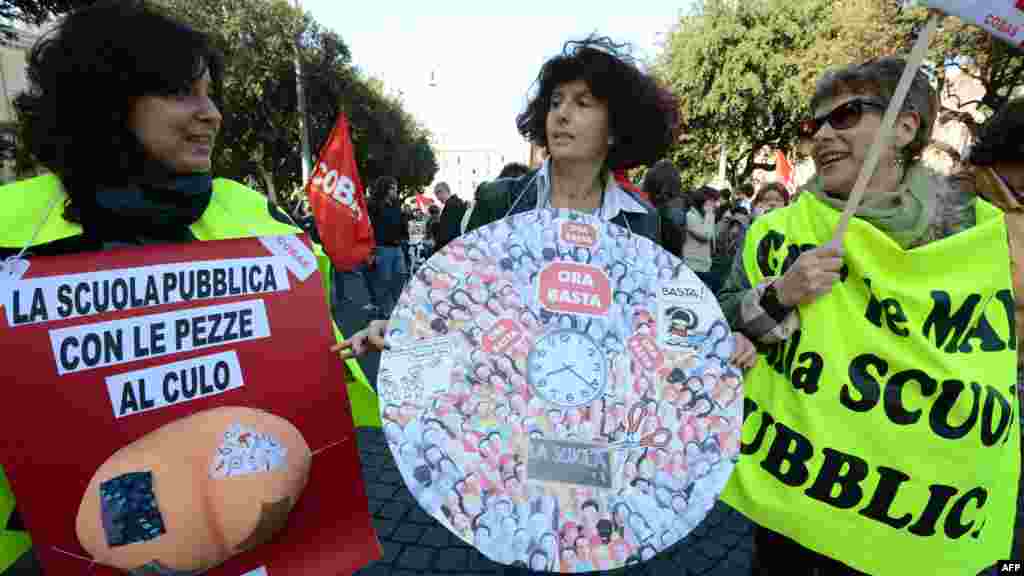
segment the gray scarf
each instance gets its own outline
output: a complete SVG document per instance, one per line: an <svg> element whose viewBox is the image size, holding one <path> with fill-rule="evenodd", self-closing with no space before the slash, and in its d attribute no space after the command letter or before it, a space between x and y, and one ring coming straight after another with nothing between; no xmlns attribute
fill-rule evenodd
<svg viewBox="0 0 1024 576"><path fill-rule="evenodd" d="M920 240L926 237L936 208L936 192L931 185L932 179L927 169L915 162L907 171L897 191L866 195L854 215L868 222L885 233L905 250L918 244ZM823 202L841 212L846 208L846 200L829 196L825 193L820 177L816 176L806 185L805 190L813 193Z"/></svg>

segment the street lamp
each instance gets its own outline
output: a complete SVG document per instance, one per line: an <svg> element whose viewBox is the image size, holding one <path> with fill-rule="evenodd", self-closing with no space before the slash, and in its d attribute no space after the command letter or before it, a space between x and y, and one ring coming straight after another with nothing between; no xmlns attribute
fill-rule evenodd
<svg viewBox="0 0 1024 576"><path fill-rule="evenodd" d="M299 117L302 160L302 184L304 187L310 178L311 166L311 154L307 121L307 112L306 103L304 95L304 84L301 67L301 43L302 29L297 33L295 45L296 46L295 67L297 86L297 94ZM295 8L301 11L302 9L300 0L294 0Z"/></svg>

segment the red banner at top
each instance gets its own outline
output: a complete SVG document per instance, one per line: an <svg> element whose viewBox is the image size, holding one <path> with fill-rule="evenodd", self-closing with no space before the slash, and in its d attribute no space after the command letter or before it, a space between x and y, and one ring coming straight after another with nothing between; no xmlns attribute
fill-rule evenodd
<svg viewBox="0 0 1024 576"><path fill-rule="evenodd" d="M359 177L346 116L340 113L336 124L320 153L313 175L305 188L324 249L337 269L350 270L367 261L374 246L373 230L369 220L363 186Z"/></svg>

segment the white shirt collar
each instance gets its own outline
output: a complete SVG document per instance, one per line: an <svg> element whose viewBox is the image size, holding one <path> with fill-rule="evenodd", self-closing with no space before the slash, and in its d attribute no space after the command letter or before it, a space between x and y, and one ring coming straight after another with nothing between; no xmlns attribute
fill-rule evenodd
<svg viewBox="0 0 1024 576"><path fill-rule="evenodd" d="M599 212L600 218L605 221L609 221L615 218L621 212L647 213L647 208L619 186L613 175L609 173L605 190L603 203ZM538 188L537 209L549 206L551 192L550 163L550 157L542 165L537 175Z"/></svg>

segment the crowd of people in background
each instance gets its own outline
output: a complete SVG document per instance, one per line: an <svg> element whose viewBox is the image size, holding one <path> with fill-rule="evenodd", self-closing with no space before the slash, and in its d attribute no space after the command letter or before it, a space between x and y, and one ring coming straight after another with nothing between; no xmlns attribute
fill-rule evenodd
<svg viewBox="0 0 1024 576"><path fill-rule="evenodd" d="M747 230L756 218L789 204L791 200L790 190L780 182L770 181L755 188L751 182L739 186L734 194L730 189L718 189L708 184L689 190L684 189L678 168L670 160L662 159L648 168L636 190L655 207L661 220L660 245L687 264L713 292L720 291ZM368 308L376 318L387 318L405 283L419 265L465 232L484 185L478 186L471 201L453 194L447 182L438 182L432 189L437 202L424 207L399 201L397 183L393 177L385 176L375 180L367 189L367 202L378 248L370 262L356 271L364 279L371 298ZM300 201L285 207L301 227L316 240L317 232L307 202ZM510 162L496 175L495 180L518 178L532 171L524 163Z"/></svg>

